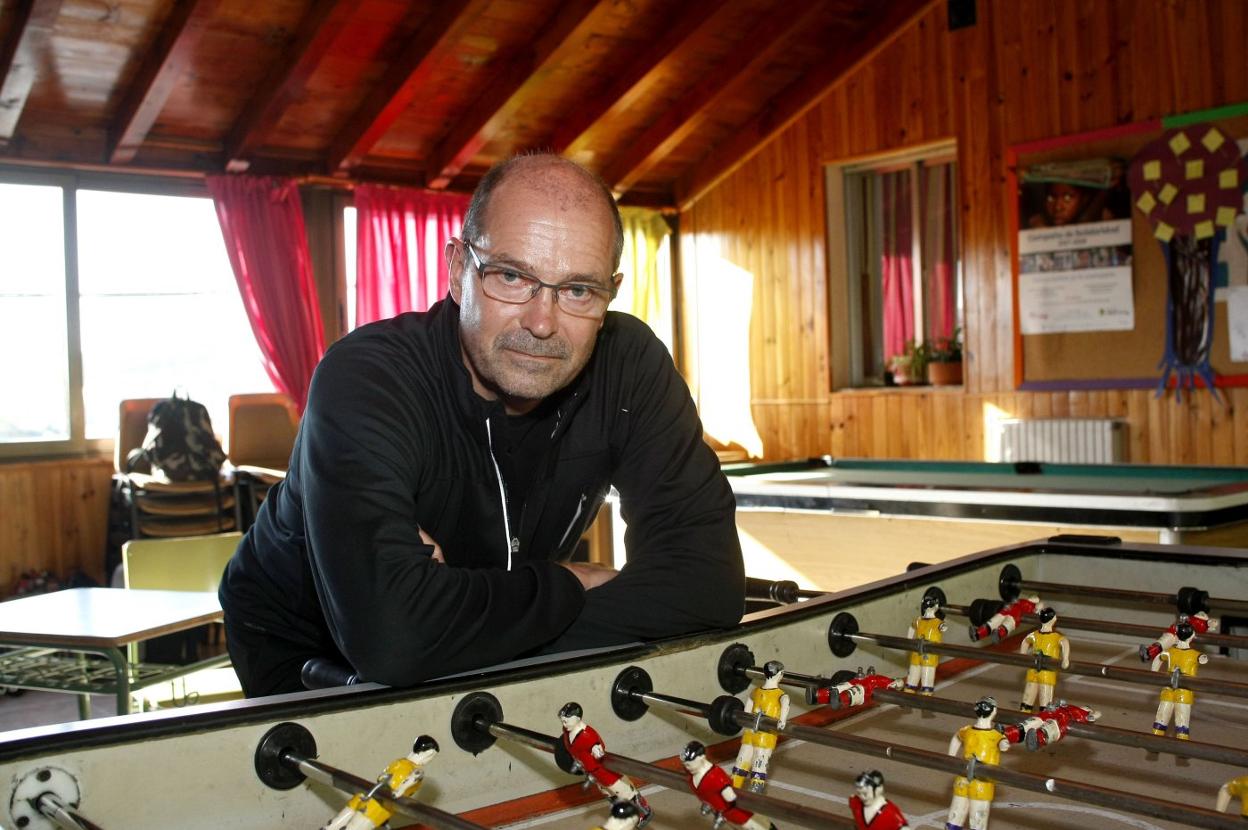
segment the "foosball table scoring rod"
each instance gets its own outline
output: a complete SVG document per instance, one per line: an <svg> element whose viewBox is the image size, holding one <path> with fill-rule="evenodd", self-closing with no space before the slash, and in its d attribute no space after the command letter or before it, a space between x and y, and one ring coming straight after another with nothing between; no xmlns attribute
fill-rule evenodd
<svg viewBox="0 0 1248 830"><path fill-rule="evenodd" d="M64 804L54 795L45 793L35 799L31 799L33 807L44 817L63 830L103 830L101 828L78 813L72 808ZM23 819L19 818L16 825L20 829L26 825Z"/></svg>
<svg viewBox="0 0 1248 830"><path fill-rule="evenodd" d="M460 748L475 755L492 746L496 739L508 740L553 753L558 767L573 775L572 760L558 737L543 734L504 722L501 704L493 695L482 691L466 696L457 706L452 716L451 735ZM738 791L736 803L742 807L765 815L769 818L786 820L805 827L822 828L855 826L851 818L750 792ZM650 783L686 793L690 790L688 776L650 763L608 752L602 761L613 772L629 775ZM681 710L707 718L708 706L696 710ZM728 735L735 735L740 729L724 725ZM730 696L722 696L725 701L735 701L739 710L740 702ZM691 701L681 701L681 705L701 706ZM680 698L667 698L676 702Z"/></svg>
<svg viewBox="0 0 1248 830"><path fill-rule="evenodd" d="M1100 724L1076 722L1066 725L1067 734L1094 741L1228 764L1248 768L1248 750L1125 730ZM762 668L755 665L754 655L743 644L734 644L726 649L721 657L720 670L721 684L728 693L738 693L748 686L750 679L761 680L766 678ZM880 702L964 717L974 718L974 703L933 696L922 696L890 689L875 689L871 698ZM837 672L830 678L792 672L786 668L782 685L805 689L833 686L857 676L851 671ZM997 717L1002 722L1020 725L1034 714L999 707ZM727 677L735 677L737 682L724 682ZM916 644L928 641L914 640Z"/></svg>
<svg viewBox="0 0 1248 830"><path fill-rule="evenodd" d="M1062 668L1059 662L1039 653L1032 655L992 651L977 647L955 645L860 631L855 617L850 612L840 612L831 621L827 635L829 646L835 656L843 658L850 656L860 642L873 643L886 648L967 658L986 662L1100 678L1157 687L1183 688L1248 699L1248 684L1213 678L1184 676L1177 670L1167 674L1095 663L1071 661L1068 668Z"/></svg>
<svg viewBox="0 0 1248 830"><path fill-rule="evenodd" d="M974 779L986 779L1032 792L1051 794L1066 799L1212 830L1243 830L1242 819L1213 811L1065 779L1053 778L980 763L974 757L966 761L937 752L896 745L888 742L790 722L781 730L777 721L760 713L746 714L740 700L736 708L724 707L723 717L740 729L764 730L828 747L882 758ZM679 705L667 705L668 696L654 693L651 681L644 669L631 666L620 673L613 686L612 703L617 715L626 720L637 720L645 714L650 703L692 714L712 710L713 705L684 701Z"/></svg>
<svg viewBox="0 0 1248 830"><path fill-rule="evenodd" d="M396 796L384 785L359 777L316 760L317 750L315 740L310 732L300 724L285 722L276 725L264 735L255 752L255 769L262 782L273 789L284 790L292 789L308 778L352 795L363 792L375 791L378 797L391 804L399 811L419 820L434 830L487 830L482 826L410 798Z"/></svg>

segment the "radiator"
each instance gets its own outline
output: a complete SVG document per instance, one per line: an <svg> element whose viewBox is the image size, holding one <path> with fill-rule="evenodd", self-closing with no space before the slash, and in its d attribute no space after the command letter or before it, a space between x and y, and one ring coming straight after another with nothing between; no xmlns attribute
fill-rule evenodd
<svg viewBox="0 0 1248 830"><path fill-rule="evenodd" d="M1097 418L1093 419L1008 419L1000 422L1000 461L1005 462L1118 463L1126 461L1126 422L1120 419Z"/></svg>

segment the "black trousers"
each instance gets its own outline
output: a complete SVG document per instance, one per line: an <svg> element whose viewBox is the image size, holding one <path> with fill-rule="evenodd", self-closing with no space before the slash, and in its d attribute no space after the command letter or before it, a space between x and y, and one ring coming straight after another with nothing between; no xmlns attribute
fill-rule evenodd
<svg viewBox="0 0 1248 830"><path fill-rule="evenodd" d="M303 665L313 657L322 656L317 648L305 643L298 643L274 636L262 627L245 619L238 619L225 609L226 644L235 671L240 681L244 694L247 698L293 692L304 691L301 675Z"/></svg>

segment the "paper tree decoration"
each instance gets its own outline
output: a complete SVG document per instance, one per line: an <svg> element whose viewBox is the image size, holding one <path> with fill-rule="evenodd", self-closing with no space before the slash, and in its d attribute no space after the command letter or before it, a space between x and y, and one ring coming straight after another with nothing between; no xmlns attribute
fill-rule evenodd
<svg viewBox="0 0 1248 830"><path fill-rule="evenodd" d="M1176 397L1181 400L1183 388L1193 388L1197 377L1217 396L1210 359L1214 325L1214 296L1212 273L1218 227L1231 227L1240 203L1240 192L1248 171L1239 154L1235 142L1214 126L1203 124L1168 130L1136 155L1127 176L1137 208L1145 215L1162 247L1167 267L1166 339L1158 394L1163 395L1172 377L1176 380Z"/></svg>

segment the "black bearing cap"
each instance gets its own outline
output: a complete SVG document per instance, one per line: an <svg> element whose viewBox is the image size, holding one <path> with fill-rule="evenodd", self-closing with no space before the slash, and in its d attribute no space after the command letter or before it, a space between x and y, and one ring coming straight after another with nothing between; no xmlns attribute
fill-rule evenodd
<svg viewBox="0 0 1248 830"><path fill-rule="evenodd" d="M745 670L755 665L755 656L745 644L735 643L726 648L720 657L717 669L717 675L720 686L726 692L730 694L737 694L749 687L750 681L746 674Z"/></svg>
<svg viewBox="0 0 1248 830"><path fill-rule="evenodd" d="M451 724L451 733L456 745L465 751L476 755L493 745L497 739L488 731L489 725L503 721L503 710L497 698L486 692L474 692L464 697L457 705L452 715Z"/></svg>
<svg viewBox="0 0 1248 830"><path fill-rule="evenodd" d="M1193 587L1182 587L1177 594L1177 605L1179 612L1191 616L1201 612L1209 613L1208 599L1209 595L1207 591L1203 591Z"/></svg>
<svg viewBox="0 0 1248 830"><path fill-rule="evenodd" d="M998 581L999 595L1004 602L1009 603L1020 597L1022 576L1018 567L1011 563L1003 567Z"/></svg>
<svg viewBox="0 0 1248 830"><path fill-rule="evenodd" d="M625 669L618 675L612 687L611 702L613 710L618 717L626 721L634 721L640 719L648 710L648 704L634 695L638 693L648 693L653 691L653 683L647 672L640 667L632 666Z"/></svg>
<svg viewBox="0 0 1248 830"><path fill-rule="evenodd" d="M719 734L731 737L737 735L742 729L736 721L736 715L744 711L744 703L739 699L730 695L723 695L716 698L709 708L707 718L710 728Z"/></svg>
<svg viewBox="0 0 1248 830"><path fill-rule="evenodd" d="M255 752L254 764L257 775L266 786L279 790L289 790L301 784L307 778L296 766L283 758L287 753L306 759L314 759L318 756L315 739L307 728L295 722L282 722L271 728L262 738Z"/></svg>
<svg viewBox="0 0 1248 830"><path fill-rule="evenodd" d="M829 648L836 657L843 658L850 656L856 649L856 643L851 639L851 635L858 633L859 627L856 619L850 612L840 612L834 617L829 626L827 637Z"/></svg>

